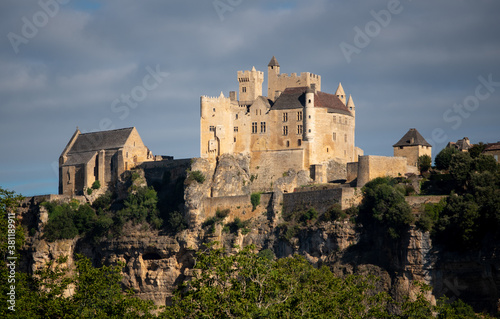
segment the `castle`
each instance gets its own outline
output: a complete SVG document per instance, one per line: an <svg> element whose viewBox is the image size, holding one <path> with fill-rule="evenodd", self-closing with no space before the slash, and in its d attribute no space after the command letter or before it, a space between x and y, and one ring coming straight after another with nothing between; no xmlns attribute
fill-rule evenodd
<svg viewBox="0 0 500 319"><path fill-rule="evenodd" d="M279 64L274 55L268 65L268 84L267 97L262 95L262 86L264 79L264 73L255 69L237 72L239 92L229 91L229 97L225 97L222 92L218 97L202 96L200 106L201 113L200 124L200 154L202 158L214 159L223 154L242 154L250 156L251 168L257 173L258 168L267 168L266 177L271 172L291 168L297 171L309 170L316 181L327 182L336 178L335 172L329 172L327 168L330 161L335 161L340 163L355 162L364 152L355 146L355 106L351 96L347 97L340 83L335 94L321 92L321 76L307 72L299 74L281 74Z"/></svg>

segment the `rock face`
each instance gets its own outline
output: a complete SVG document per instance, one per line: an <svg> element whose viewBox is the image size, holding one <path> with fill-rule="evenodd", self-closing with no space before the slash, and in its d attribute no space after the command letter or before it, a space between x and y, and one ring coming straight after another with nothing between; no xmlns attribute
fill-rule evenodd
<svg viewBox="0 0 500 319"><path fill-rule="evenodd" d="M244 156L236 157L223 156L216 162L196 158L191 165L191 172L200 171L205 177L204 183L186 180L184 193L185 205L184 215L189 224L189 228L175 235L169 236L150 229L143 225L127 226L122 237L115 239L104 239L95 245L80 238L49 243L42 239L41 231L48 215L34 200L25 203L21 210L24 223L37 230L27 241L22 265L25 271L31 272L44 267L47 262L62 256L68 256L66 267L73 267L75 253L87 255L95 265L124 263L122 283L124 287L133 289L140 298L153 300L158 306L168 304L176 286L191 277L195 253L204 242L217 240L230 250L236 245L243 246L254 244L258 250L271 249L278 258L298 254L302 255L315 265L329 265L339 276L350 273L373 274L380 278L379 287L391 293L396 299L419 292L415 281L423 282L433 287L428 297L433 300L444 294L453 299L460 298L473 305L476 311L497 312L500 298L500 244L493 242L485 243L481 251L465 254L446 252L434 246L428 233L423 233L415 228L410 229L406 237L394 242L387 242L381 234L374 233L368 236L351 221L320 222L307 227L301 227L292 238L285 238L280 230L283 193L292 192L294 188L311 182L306 173L291 170L276 180L273 186L274 192L267 208L255 212L246 232L223 232L224 225L232 220L230 215L214 227L213 232L201 227L206 218L202 199L215 195L219 196L250 195L252 182L248 169L248 159Z"/></svg>

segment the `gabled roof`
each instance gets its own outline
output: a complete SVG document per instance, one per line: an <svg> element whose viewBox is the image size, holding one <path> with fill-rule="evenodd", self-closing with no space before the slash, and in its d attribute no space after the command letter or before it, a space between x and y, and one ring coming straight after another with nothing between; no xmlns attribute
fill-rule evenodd
<svg viewBox="0 0 500 319"><path fill-rule="evenodd" d="M397 143L393 145L393 147L410 146L416 146L420 145L425 146L432 147L422 136L415 128L411 128Z"/></svg>
<svg viewBox="0 0 500 319"><path fill-rule="evenodd" d="M484 152L489 151L493 151L500 150L500 142L496 142L498 143L488 143L483 151Z"/></svg>
<svg viewBox="0 0 500 319"><path fill-rule="evenodd" d="M274 57L276 56L273 56L268 65L269 66L278 66L279 68L279 64L276 58Z"/></svg>
<svg viewBox="0 0 500 319"><path fill-rule="evenodd" d="M294 87L292 88L286 88L278 98L272 107L273 110L294 109L303 108L305 105L305 94L308 88L309 87ZM352 113L348 109L337 96L319 91L315 93L314 103L314 107L327 108L329 112L338 113L352 116Z"/></svg>
<svg viewBox="0 0 500 319"><path fill-rule="evenodd" d="M74 153L68 154L68 160L62 165L65 166L73 166L83 164L88 164L93 157L97 154L97 151L88 151L90 152L86 152Z"/></svg>
<svg viewBox="0 0 500 319"><path fill-rule="evenodd" d="M105 149L117 149L123 147L134 129L134 127L127 128L107 131L103 131L81 134L77 136L76 140L70 149L69 148L68 154L82 152L97 151Z"/></svg>

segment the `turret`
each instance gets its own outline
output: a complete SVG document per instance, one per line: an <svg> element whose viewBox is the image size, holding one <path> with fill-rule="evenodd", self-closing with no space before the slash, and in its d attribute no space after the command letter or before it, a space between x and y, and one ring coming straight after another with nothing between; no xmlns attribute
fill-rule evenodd
<svg viewBox="0 0 500 319"><path fill-rule="evenodd" d="M260 71L257 71L254 66L251 71L238 71L237 73L239 85L239 91L240 95L239 102L246 102L243 104L250 104L258 97L262 95L262 86L264 79L264 73Z"/></svg>
<svg viewBox="0 0 500 319"><path fill-rule="evenodd" d="M347 103L347 107L352 114L354 117L355 115L355 106L351 95L350 95Z"/></svg>
<svg viewBox="0 0 500 319"><path fill-rule="evenodd" d="M304 141L312 141L314 137L315 132L314 127L314 119L315 115L314 104L315 91L312 87L308 87L305 93L305 102L304 131Z"/></svg>
<svg viewBox="0 0 500 319"><path fill-rule="evenodd" d="M341 83L339 83L339 85L335 94L344 104L345 106L346 102L346 98L344 90Z"/></svg>
<svg viewBox="0 0 500 319"><path fill-rule="evenodd" d="M276 87L276 81L280 74L280 66L275 56L273 56L268 65L268 87L267 98L275 100L276 92L275 93Z"/></svg>

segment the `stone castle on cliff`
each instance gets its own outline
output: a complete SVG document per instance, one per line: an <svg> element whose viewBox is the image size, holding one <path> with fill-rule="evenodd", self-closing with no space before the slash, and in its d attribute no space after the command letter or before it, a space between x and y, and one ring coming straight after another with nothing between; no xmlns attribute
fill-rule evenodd
<svg viewBox="0 0 500 319"><path fill-rule="evenodd" d="M255 69L237 72L239 92L231 91L227 97L222 93L217 97L202 96L200 103L200 158L216 164L221 155L244 156L249 162L247 171L252 177L252 191L272 191L274 183L289 171L304 172L315 183L322 183L343 181L351 184L357 180L357 186L361 186L371 179L381 176L401 176L409 172L417 172L418 157L425 154L431 155L431 146L416 129L411 129L394 146L394 157L364 156L362 150L355 146L356 107L351 96L347 97L340 82L334 94L321 92L321 76L307 72L287 74L282 74L277 59L273 56L268 65L267 96L263 96L262 89L264 73ZM116 130L87 133L83 134L77 129L59 158L59 193L67 195L84 194L98 179L103 186L113 185L124 172L139 166L162 169L173 166L171 157L154 156L143 143L135 127Z"/></svg>

